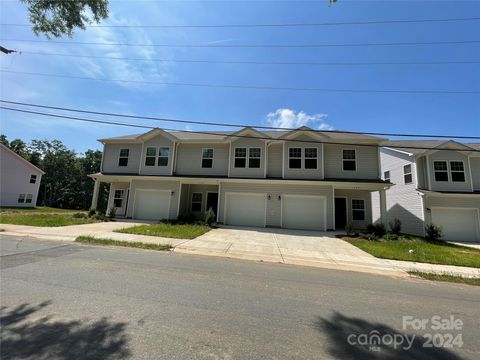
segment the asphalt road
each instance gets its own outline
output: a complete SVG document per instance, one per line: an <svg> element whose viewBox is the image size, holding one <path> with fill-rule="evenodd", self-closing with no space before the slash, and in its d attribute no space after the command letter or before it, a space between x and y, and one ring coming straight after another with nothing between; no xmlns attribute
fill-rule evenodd
<svg viewBox="0 0 480 360"><path fill-rule="evenodd" d="M1 359L8 359L236 359L410 359L480 359L480 287L395 278L342 271L177 254L124 248L86 246L56 241L43 241L17 237L1 236ZM431 316L457 319L456 328L442 331L432 329ZM403 328L402 316L428 320L424 329ZM361 345L375 339L374 334L379 335L381 346ZM431 333L433 348L423 346ZM453 348L439 347L451 343L454 337ZM407 339L412 343L408 351L401 348L408 346Z"/></svg>

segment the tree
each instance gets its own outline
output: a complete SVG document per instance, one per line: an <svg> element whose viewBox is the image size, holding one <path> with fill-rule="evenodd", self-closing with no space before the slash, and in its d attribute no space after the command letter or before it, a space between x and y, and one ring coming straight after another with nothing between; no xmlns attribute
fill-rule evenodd
<svg viewBox="0 0 480 360"><path fill-rule="evenodd" d="M71 37L75 28L85 29L86 25L90 24L94 22L98 23L103 19L108 18L108 0L19 0L27 5L33 30L36 35L41 33L45 34L49 39L52 37L60 37L64 35Z"/></svg>

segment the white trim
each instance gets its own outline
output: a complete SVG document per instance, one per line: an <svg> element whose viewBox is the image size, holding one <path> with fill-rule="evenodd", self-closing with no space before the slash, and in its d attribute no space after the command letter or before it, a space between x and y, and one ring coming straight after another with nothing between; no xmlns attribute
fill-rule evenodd
<svg viewBox="0 0 480 360"><path fill-rule="evenodd" d="M469 173L470 177L471 189L472 193L474 191L474 187L472 174L471 167L471 156L469 156L471 155L467 156L468 164Z"/></svg>
<svg viewBox="0 0 480 360"><path fill-rule="evenodd" d="M160 192L164 192L168 193L168 212L167 219L171 218L170 217L171 194L171 192L173 190L157 189L150 189L140 188L136 188L135 190L133 207L132 212L132 218L136 218L135 215L136 206L137 194L138 191L143 191Z"/></svg>
<svg viewBox="0 0 480 360"><path fill-rule="evenodd" d="M325 177L325 168L324 159L325 161L324 156L324 143L322 143L321 146L321 163L322 175L322 179L326 178Z"/></svg>
<svg viewBox="0 0 480 360"><path fill-rule="evenodd" d="M427 175L428 189L432 189L431 168L430 170L430 168L431 164L432 166L434 165L430 163L429 155L428 154L425 156L426 158L425 164L427 168Z"/></svg>
<svg viewBox="0 0 480 360"><path fill-rule="evenodd" d="M268 147L266 141L264 143L264 176L265 179L267 176L268 158Z"/></svg>
<svg viewBox="0 0 480 360"><path fill-rule="evenodd" d="M182 182L180 182L179 187L179 192L177 206L177 219L179 215L181 201L182 189L182 184L183 186Z"/></svg>
<svg viewBox="0 0 480 360"><path fill-rule="evenodd" d="M455 183L466 183L465 163L463 160L448 160L448 167L450 175L450 182ZM459 173L463 172L464 176L464 181L453 181L451 165L451 162L460 162L462 163L463 171L454 170L453 172Z"/></svg>
<svg viewBox="0 0 480 360"><path fill-rule="evenodd" d="M353 198L353 196L350 200L350 208L352 217L352 221L367 221L367 223L368 223L366 215L366 201L365 199ZM353 203L354 199L356 201L362 201L364 206L363 208L364 218L363 220L357 220L353 219L353 211L354 211L353 207ZM362 210L356 209L354 210L356 211L360 211Z"/></svg>
<svg viewBox="0 0 480 360"><path fill-rule="evenodd" d="M230 177L231 167L233 167L233 163L231 162L232 148L232 143L230 140L229 145L229 150L228 163L228 167L227 176Z"/></svg>
<svg viewBox="0 0 480 360"><path fill-rule="evenodd" d="M335 216L335 188L336 187L332 186L332 201L333 205L332 203L333 215L333 228L334 230L336 226L335 221L336 223Z"/></svg>
<svg viewBox="0 0 480 360"><path fill-rule="evenodd" d="M201 150L200 168L203 169L213 169L214 167L215 149L212 147L207 147L203 148L203 146ZM203 160L206 159L211 159L212 161L212 166L210 167L203 167ZM204 158L204 150L212 150L212 158Z"/></svg>
<svg viewBox="0 0 480 360"><path fill-rule="evenodd" d="M285 165L286 167L285 162L285 141L283 141L282 144L282 179L286 178L285 177Z"/></svg>
<svg viewBox="0 0 480 360"><path fill-rule="evenodd" d="M237 146L235 147L234 148L234 155L233 168L236 169L261 169L262 165L262 147L260 146ZM235 165L235 161L237 157L235 155L235 150L238 149L244 149L246 150L245 161L245 167L236 167ZM251 159L259 159L260 161L259 167L250 167L249 161L250 159L250 150L253 149L259 149L260 151L260 157L255 157ZM243 157L238 157L239 159L243 159Z"/></svg>
<svg viewBox="0 0 480 360"><path fill-rule="evenodd" d="M352 173L356 173L358 169L357 158L357 149L355 148L341 148L342 162L342 166L341 168L343 172ZM343 154L344 150L353 150L355 153L355 160L354 158L355 164L355 170L345 170L344 167L344 161L351 161L354 159L344 159Z"/></svg>
<svg viewBox="0 0 480 360"><path fill-rule="evenodd" d="M151 169L155 168L156 169L160 168L163 169L170 167L170 176L173 176L174 156L175 151L172 151L172 146L158 145L150 145L146 147L146 148L144 156L143 167L146 171L146 169ZM154 148L156 149L154 165L148 165L148 166L145 164L146 160L146 153L148 149L149 148ZM165 156L160 156L160 149L162 148L168 148L169 152L168 150L167 165L165 166L161 165L163 166L158 165L158 162L159 158L165 158ZM174 148L175 147L175 143L174 142L173 147ZM152 157L154 156L150 156L148 157Z"/></svg>
<svg viewBox="0 0 480 360"><path fill-rule="evenodd" d="M238 192L225 192L225 198L224 207L223 220L224 224L228 224L227 217L228 201L229 195L244 195L251 196L249 195L256 196L263 196L264 200L264 204L265 208L264 215L263 227L266 227L266 223L267 205L267 194L265 193L258 193L240 192L236 191Z"/></svg>
<svg viewBox="0 0 480 360"><path fill-rule="evenodd" d="M195 192L191 192L191 195L189 199L190 200L189 202L190 212L195 213L201 213L203 212L204 204L203 197L204 199L204 192L198 191L193 191ZM201 194L200 209L200 211L194 211L192 208L194 202L193 201L193 196L196 194ZM195 203L198 203L198 201L195 201Z"/></svg>
<svg viewBox="0 0 480 360"><path fill-rule="evenodd" d="M323 210L324 226L323 231L326 231L328 227L327 222L327 196L323 195L314 195L292 194L281 194L281 210L280 214L281 220L281 228L284 228L284 215L283 210L284 206L283 203L285 199L289 197L294 198L292 197L299 198L306 198L310 199L317 198L321 198L324 200L323 205L324 203Z"/></svg>
<svg viewBox="0 0 480 360"><path fill-rule="evenodd" d="M140 157L140 159L138 171L139 175L141 173L142 165L143 163L144 165L144 158L143 160L144 152L144 148L145 142L142 142L142 147Z"/></svg>
<svg viewBox="0 0 480 360"><path fill-rule="evenodd" d="M128 147L120 147L118 152L118 156L117 167L120 168L128 167L130 159L130 148ZM125 158L127 159L127 165L123 166L120 165L120 159L122 159ZM123 150L128 150L128 156L121 156L122 149Z"/></svg>
<svg viewBox="0 0 480 360"><path fill-rule="evenodd" d="M404 185L415 184L413 180L413 170L412 163L410 163L402 166L403 184ZM409 175L411 176L411 181L407 183L405 180L405 176L406 176ZM405 168L406 166L410 166L410 172L408 173L405 172Z"/></svg>
<svg viewBox="0 0 480 360"><path fill-rule="evenodd" d="M216 221L219 222L220 209L221 205L221 200L220 202L221 194L221 182L219 182L218 185L218 195L217 208Z"/></svg>
<svg viewBox="0 0 480 360"><path fill-rule="evenodd" d="M171 167L170 174L173 175L174 169L175 166L176 168L176 164L177 150L176 152L177 147L177 143L175 142L173 142L172 158L172 162Z"/></svg>
<svg viewBox="0 0 480 360"><path fill-rule="evenodd" d="M394 151L405 154L409 156L415 155L414 154L406 151L404 151L390 147L383 147L383 149L385 149L389 150ZM377 148L380 149L380 148L381 147Z"/></svg>

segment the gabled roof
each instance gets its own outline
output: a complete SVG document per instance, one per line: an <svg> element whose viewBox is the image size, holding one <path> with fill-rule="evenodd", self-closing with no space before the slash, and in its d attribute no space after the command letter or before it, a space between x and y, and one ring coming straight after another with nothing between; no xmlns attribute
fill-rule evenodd
<svg viewBox="0 0 480 360"><path fill-rule="evenodd" d="M0 144L0 148L5 151L11 154L18 159L35 170L42 174L42 175L46 173L45 172L34 165L16 153L10 149L6 146L2 144Z"/></svg>
<svg viewBox="0 0 480 360"><path fill-rule="evenodd" d="M156 136L160 135L165 137L172 141L175 141L179 139L171 133L159 128L154 128L146 133L139 136L138 139L145 141L153 138Z"/></svg>
<svg viewBox="0 0 480 360"><path fill-rule="evenodd" d="M250 137L257 138L262 138L260 139L267 138L268 138L268 135L255 129L252 127L244 127L244 128L238 131L229 133L231 134L225 134L225 138L232 138L238 135L245 136L245 134L252 134L254 135Z"/></svg>
<svg viewBox="0 0 480 360"><path fill-rule="evenodd" d="M452 150L465 151L471 151L480 150L480 144L476 143L462 143L457 141L451 140L390 140L385 142L380 145L385 146L402 151L417 155L425 153L431 151L436 151L444 149Z"/></svg>
<svg viewBox="0 0 480 360"><path fill-rule="evenodd" d="M301 126L300 128L288 131L283 134L280 138L281 139L291 139L299 135L306 134L314 138L318 138L321 139L330 138L325 133L316 131L306 126Z"/></svg>

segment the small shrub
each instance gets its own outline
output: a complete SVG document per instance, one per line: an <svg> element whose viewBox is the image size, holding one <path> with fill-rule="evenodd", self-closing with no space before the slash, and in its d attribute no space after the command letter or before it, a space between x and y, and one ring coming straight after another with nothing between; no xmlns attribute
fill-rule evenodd
<svg viewBox="0 0 480 360"><path fill-rule="evenodd" d="M97 215L101 215L105 216L106 214L105 210L97 210L96 213Z"/></svg>
<svg viewBox="0 0 480 360"><path fill-rule="evenodd" d="M383 223L379 223L375 224L372 224L368 225L366 231L368 234L372 234L379 238L383 237L386 233L386 231L385 227Z"/></svg>
<svg viewBox="0 0 480 360"><path fill-rule="evenodd" d="M392 233L387 233L383 238L388 241L396 241L400 239L400 236L398 234Z"/></svg>
<svg viewBox="0 0 480 360"><path fill-rule="evenodd" d="M87 218L87 215L84 213L75 213L70 217L77 219L83 219Z"/></svg>
<svg viewBox="0 0 480 360"><path fill-rule="evenodd" d="M352 236L354 233L354 229L352 221L350 221L346 224L345 229L347 236Z"/></svg>
<svg viewBox="0 0 480 360"><path fill-rule="evenodd" d="M186 213L188 214L183 214L178 216L178 223L183 224L190 224L194 222L196 220L194 215L190 213Z"/></svg>
<svg viewBox="0 0 480 360"><path fill-rule="evenodd" d="M208 224L206 225L211 226L216 220L216 215L212 208L210 207L207 211L205 215L205 224Z"/></svg>
<svg viewBox="0 0 480 360"><path fill-rule="evenodd" d="M105 214L103 214L99 212L98 212L90 218L92 218L92 219L101 221L105 221L106 219L106 218Z"/></svg>
<svg viewBox="0 0 480 360"><path fill-rule="evenodd" d="M108 209L107 217L111 219L114 218L115 218L116 214L116 208L113 206Z"/></svg>
<svg viewBox="0 0 480 360"><path fill-rule="evenodd" d="M96 213L96 209L94 208L90 208L88 211L87 215L89 216L87 217L93 217Z"/></svg>
<svg viewBox="0 0 480 360"><path fill-rule="evenodd" d="M361 233L360 236L360 238L370 241L376 241L380 238L373 233Z"/></svg>
<svg viewBox="0 0 480 360"><path fill-rule="evenodd" d="M436 225L432 223L432 224L427 225L425 229L426 233L426 239L432 241L437 241L441 238L442 234L442 230L441 227Z"/></svg>
<svg viewBox="0 0 480 360"><path fill-rule="evenodd" d="M394 219L394 220L389 223L390 230L392 233L397 235L400 234L401 230L401 220L397 218Z"/></svg>

